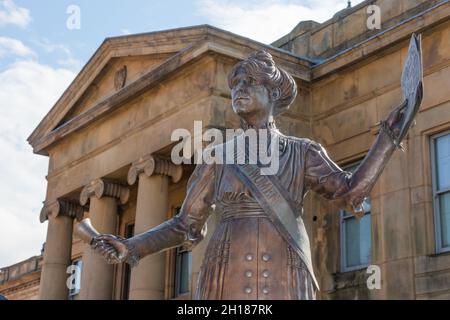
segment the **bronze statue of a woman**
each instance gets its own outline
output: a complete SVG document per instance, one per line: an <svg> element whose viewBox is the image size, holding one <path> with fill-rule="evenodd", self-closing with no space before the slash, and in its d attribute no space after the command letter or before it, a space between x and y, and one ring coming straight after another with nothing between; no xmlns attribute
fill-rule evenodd
<svg viewBox="0 0 450 320"><path fill-rule="evenodd" d="M399 147L422 100L421 72L418 81L409 81L404 87L416 86L407 92L413 92L414 96L406 94L406 100L381 123L380 133L361 165L353 174L342 170L331 160L321 145L308 139L285 136L277 130L272 118L287 110L297 95L297 89L294 79L284 70L276 66L270 54L261 50L235 66L229 76L233 110L242 119L243 129L267 129L268 134L279 139L279 170L275 175L264 177L252 176L251 167L232 164L199 164L190 178L185 199L179 214L172 219L142 234L126 239L110 235L101 235L94 237L91 246L110 263L128 262L132 266L145 256L178 246L192 247L204 238L204 227L213 207L221 215L221 219L208 245L199 276L195 299L314 299L318 286L313 270L308 236L302 220L303 200L308 190L313 190L357 215L361 212L361 206L395 149ZM413 37L420 58L419 41ZM413 75L414 67L409 73Z"/></svg>

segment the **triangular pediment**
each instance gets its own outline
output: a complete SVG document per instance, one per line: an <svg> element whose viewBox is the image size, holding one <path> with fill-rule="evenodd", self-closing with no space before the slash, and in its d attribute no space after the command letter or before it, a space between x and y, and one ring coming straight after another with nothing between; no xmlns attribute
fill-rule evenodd
<svg viewBox="0 0 450 320"><path fill-rule="evenodd" d="M57 127L62 126L73 118L85 112L90 108L96 105L103 100L109 97L131 83L137 80L145 74L149 72L162 62L175 53L168 54L154 54L140 55L121 57L115 57L110 60L97 75L85 90L79 97L77 101L73 103L72 107L57 125Z"/></svg>
<svg viewBox="0 0 450 320"><path fill-rule="evenodd" d="M207 25L193 27L111 38L106 39L50 111L44 118L30 136L28 140L33 147L35 153L47 155L47 147L117 108L123 102L134 97L143 91L156 84L167 75L188 64L193 62L208 51L236 59L243 59L252 51L264 49L269 50L274 56L292 74L302 80L309 81L310 77L310 62L278 49Z"/></svg>
<svg viewBox="0 0 450 320"><path fill-rule="evenodd" d="M168 57L182 50L192 43L199 41L204 33L204 26L188 28L109 38L104 41L50 111L33 132L28 139L30 143L39 139L83 112L102 100L121 89L119 83L121 78L125 78L123 84L126 85L134 81L140 76ZM127 69L125 76L123 70L124 65Z"/></svg>

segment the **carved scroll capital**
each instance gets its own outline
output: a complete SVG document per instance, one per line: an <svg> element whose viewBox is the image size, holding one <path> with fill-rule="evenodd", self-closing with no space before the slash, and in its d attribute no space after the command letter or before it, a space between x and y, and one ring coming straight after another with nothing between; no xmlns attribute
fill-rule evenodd
<svg viewBox="0 0 450 320"><path fill-rule="evenodd" d="M82 206L77 202L73 200L60 199L48 205L44 205L41 211L40 216L40 222L43 223L51 217L65 216L76 219L80 221L84 218L84 214L87 210L86 207Z"/></svg>
<svg viewBox="0 0 450 320"><path fill-rule="evenodd" d="M109 181L102 179L95 179L91 183L84 187L80 195L80 201L81 205L86 205L90 198L94 196L98 198L106 197L110 197L117 198L121 204L125 204L129 198L129 188L121 184Z"/></svg>
<svg viewBox="0 0 450 320"><path fill-rule="evenodd" d="M149 177L155 174L165 175L171 177L173 182L176 183L180 181L183 173L182 166L173 164L170 160L163 159L152 155L148 155L141 158L137 161L133 163L128 173L128 183L131 185L135 184L140 174L144 174Z"/></svg>

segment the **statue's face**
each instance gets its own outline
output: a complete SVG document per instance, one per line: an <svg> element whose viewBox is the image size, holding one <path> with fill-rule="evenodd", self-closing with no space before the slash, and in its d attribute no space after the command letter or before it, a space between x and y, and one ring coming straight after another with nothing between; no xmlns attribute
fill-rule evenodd
<svg viewBox="0 0 450 320"><path fill-rule="evenodd" d="M246 71L243 69L237 73L234 79L234 84L232 90L231 89L232 105L233 109L236 114L242 117L249 116L253 114L271 114L271 103L268 89L264 86L258 83L256 79L248 75Z"/></svg>

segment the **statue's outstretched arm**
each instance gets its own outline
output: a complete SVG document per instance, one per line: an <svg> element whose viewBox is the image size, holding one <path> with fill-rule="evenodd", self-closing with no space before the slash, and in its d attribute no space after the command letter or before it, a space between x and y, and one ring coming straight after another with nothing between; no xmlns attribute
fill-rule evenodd
<svg viewBox="0 0 450 320"><path fill-rule="evenodd" d="M202 164L197 166L189 180L187 190L187 194L179 214L173 218L154 228L144 233L140 234L128 239L121 238L110 235L102 235L94 238L92 245L94 249L106 259L110 263L118 263L126 261L133 266L137 264L139 260L148 255L160 252L174 247L181 246L188 248L192 247L202 240L206 232L206 221L211 212L211 206L214 194L214 166L210 165Z"/></svg>

